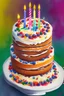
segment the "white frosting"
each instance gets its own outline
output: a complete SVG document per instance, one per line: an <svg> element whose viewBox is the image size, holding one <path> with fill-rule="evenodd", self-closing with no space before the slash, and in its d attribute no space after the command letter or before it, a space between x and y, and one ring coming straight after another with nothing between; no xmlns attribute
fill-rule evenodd
<svg viewBox="0 0 64 96"><path fill-rule="evenodd" d="M49 50L45 50L47 51L41 52L40 54L32 55L22 54L20 55L26 56L30 56L28 57L33 56L39 56L47 52Z"/></svg>
<svg viewBox="0 0 64 96"><path fill-rule="evenodd" d="M22 68L26 70L36 70L41 68L41 69L43 69L51 63L43 65L42 67L39 67L39 68ZM52 62L51 62L52 63Z"/></svg>
<svg viewBox="0 0 64 96"><path fill-rule="evenodd" d="M44 34L39 37L38 37L34 39L32 39L32 40L27 37L26 38L22 38L19 36L17 36L18 31L16 31L14 30L18 27L15 26L16 22L13 27L12 34L16 41L18 41L22 43L30 45L28 44L35 44L36 46L36 44L44 42L49 39L52 35L52 27L46 20L45 22L49 24L50 30L51 31L46 33L48 34L44 35ZM22 30L24 34L24 32L25 31L25 33L27 33L31 32L35 34L36 32L32 32L31 30L25 30L27 31L24 30ZM42 29L44 27L42 23ZM37 30L37 32L40 31L41 30Z"/></svg>

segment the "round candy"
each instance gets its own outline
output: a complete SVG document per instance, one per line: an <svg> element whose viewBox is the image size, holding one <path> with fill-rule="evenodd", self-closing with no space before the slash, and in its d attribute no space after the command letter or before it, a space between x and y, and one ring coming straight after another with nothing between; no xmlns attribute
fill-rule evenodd
<svg viewBox="0 0 64 96"><path fill-rule="evenodd" d="M40 36L41 35L44 33L40 32Z"/></svg>
<svg viewBox="0 0 64 96"><path fill-rule="evenodd" d="M13 78L16 82L17 78L16 77Z"/></svg>
<svg viewBox="0 0 64 96"><path fill-rule="evenodd" d="M29 37L29 35L27 34L24 35L27 37Z"/></svg>
<svg viewBox="0 0 64 96"><path fill-rule="evenodd" d="M17 36L20 36L20 33L17 33Z"/></svg>
<svg viewBox="0 0 64 96"><path fill-rule="evenodd" d="M53 69L56 68L56 65L53 65Z"/></svg>
<svg viewBox="0 0 64 96"><path fill-rule="evenodd" d="M47 31L50 32L50 30Z"/></svg>
<svg viewBox="0 0 64 96"><path fill-rule="evenodd" d="M50 24L46 23L46 27L47 26Z"/></svg>
<svg viewBox="0 0 64 96"><path fill-rule="evenodd" d="M17 72L14 70L13 71L16 75Z"/></svg>
<svg viewBox="0 0 64 96"><path fill-rule="evenodd" d="M34 85L32 83L32 82L29 82L30 86Z"/></svg>
<svg viewBox="0 0 64 96"><path fill-rule="evenodd" d="M28 62L27 61L23 61L22 63L27 64Z"/></svg>
<svg viewBox="0 0 64 96"><path fill-rule="evenodd" d="M10 65L12 65L12 62L10 62Z"/></svg>
<svg viewBox="0 0 64 96"><path fill-rule="evenodd" d="M44 32L44 35L46 35L46 32Z"/></svg>
<svg viewBox="0 0 64 96"><path fill-rule="evenodd" d="M33 36L29 35L29 39L32 39L32 37Z"/></svg>
<svg viewBox="0 0 64 96"><path fill-rule="evenodd" d="M23 39L24 35L24 34L22 34L21 36Z"/></svg>
<svg viewBox="0 0 64 96"><path fill-rule="evenodd" d="M20 59L20 62L24 61Z"/></svg>
<svg viewBox="0 0 64 96"><path fill-rule="evenodd" d="M46 26L43 27L46 28Z"/></svg>
<svg viewBox="0 0 64 96"><path fill-rule="evenodd" d="M16 55L14 53L12 57L15 58L16 58Z"/></svg>
<svg viewBox="0 0 64 96"><path fill-rule="evenodd" d="M13 72L12 68L10 71L11 72Z"/></svg>
<svg viewBox="0 0 64 96"><path fill-rule="evenodd" d="M9 77L12 77L12 74L10 74Z"/></svg>
<svg viewBox="0 0 64 96"><path fill-rule="evenodd" d="M24 22L24 19L21 21Z"/></svg>
<svg viewBox="0 0 64 96"><path fill-rule="evenodd" d="M12 46L10 50L13 52L14 52L14 48Z"/></svg>
<svg viewBox="0 0 64 96"><path fill-rule="evenodd" d="M47 27L47 29L50 29L50 27Z"/></svg>
<svg viewBox="0 0 64 96"><path fill-rule="evenodd" d="M37 64L35 63L37 62L34 61L30 62L30 64Z"/></svg>
<svg viewBox="0 0 64 96"><path fill-rule="evenodd" d="M48 32L48 30L45 31Z"/></svg>
<svg viewBox="0 0 64 96"><path fill-rule="evenodd" d="M32 78L35 79L34 75Z"/></svg>
<svg viewBox="0 0 64 96"><path fill-rule="evenodd" d="M52 81L52 78L49 78L49 81Z"/></svg>
<svg viewBox="0 0 64 96"><path fill-rule="evenodd" d="M33 81L33 85L36 86L38 85L38 82L37 81Z"/></svg>

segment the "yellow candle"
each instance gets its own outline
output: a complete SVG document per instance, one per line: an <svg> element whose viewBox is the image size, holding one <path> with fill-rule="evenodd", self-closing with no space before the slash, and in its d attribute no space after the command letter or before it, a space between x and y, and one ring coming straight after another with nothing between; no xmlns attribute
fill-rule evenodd
<svg viewBox="0 0 64 96"><path fill-rule="evenodd" d="M40 10L41 6L40 8L40 3L38 6L38 10Z"/></svg>
<svg viewBox="0 0 64 96"><path fill-rule="evenodd" d="M38 6L38 28L40 28L40 11L41 7L40 9L40 3Z"/></svg>
<svg viewBox="0 0 64 96"><path fill-rule="evenodd" d="M24 5L24 10L26 10L26 5Z"/></svg>
<svg viewBox="0 0 64 96"><path fill-rule="evenodd" d="M34 20L36 17L36 5L34 5L33 10L34 8L33 15Z"/></svg>
<svg viewBox="0 0 64 96"><path fill-rule="evenodd" d="M20 15L18 13L17 15L17 19L20 19Z"/></svg>
<svg viewBox="0 0 64 96"><path fill-rule="evenodd" d="M17 20L18 24L18 29L20 26L21 20L20 19L20 15L18 13L17 16L18 22Z"/></svg>
<svg viewBox="0 0 64 96"><path fill-rule="evenodd" d="M31 2L29 2L29 8L31 8Z"/></svg>

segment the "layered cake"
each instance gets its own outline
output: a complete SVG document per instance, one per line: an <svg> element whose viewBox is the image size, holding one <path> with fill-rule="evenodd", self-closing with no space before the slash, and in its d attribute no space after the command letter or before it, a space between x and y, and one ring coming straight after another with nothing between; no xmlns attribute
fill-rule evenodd
<svg viewBox="0 0 64 96"><path fill-rule="evenodd" d="M13 45L10 47L14 49L14 52L11 52L11 59L13 66L14 69L18 72L24 75L30 76L35 75L43 74L49 71L52 67L52 65L54 54L53 55L54 51L52 45L52 26L47 22L43 20L40 20L40 27L38 30L38 18L36 18L36 30L35 32L32 28L34 27L32 27L30 31L28 23L29 22L29 18L27 18L26 21L27 21L26 24L27 27L23 29L22 28L22 27L20 27L20 31L18 31L17 23L14 24L13 29ZM22 19L21 22L21 26L23 26L24 23ZM33 18L31 21L33 22Z"/></svg>
<svg viewBox="0 0 64 96"><path fill-rule="evenodd" d="M52 28L51 24L44 20L39 18L40 13L38 13L38 18L35 18L35 9L36 9L34 5L34 16L33 18L30 16L26 18L26 6L24 6L24 11L25 11L24 15L25 15L24 19L20 19L20 17L18 14L18 20L13 26L12 35L13 39L13 43L10 48L11 58L10 67L9 65L9 70L10 70L12 74L11 73L10 77L13 77L14 81L19 82L20 82L23 84L28 84L28 82L31 82L29 85L33 84L32 83L32 82L36 82L37 81L36 85L41 84L39 83L47 80L48 84L53 79L57 78L57 73L58 73L53 61L54 61L54 49L52 45ZM40 76L43 76L43 81L42 81L42 77ZM40 4L38 8L40 9ZM40 10L38 11L40 12ZM23 81L24 83L22 83Z"/></svg>

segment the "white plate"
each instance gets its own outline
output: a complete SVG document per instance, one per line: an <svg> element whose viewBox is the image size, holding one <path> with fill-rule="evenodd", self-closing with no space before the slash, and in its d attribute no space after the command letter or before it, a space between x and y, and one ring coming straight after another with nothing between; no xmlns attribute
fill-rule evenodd
<svg viewBox="0 0 64 96"><path fill-rule="evenodd" d="M14 87L20 91L26 94L31 96L32 95L45 95L47 91L48 92L55 90L61 86L63 82L63 73L64 73L62 68L58 63L54 61L54 63L56 66L59 72L58 74L58 78L53 81L55 82L51 82L53 83L46 85L48 86L36 86L38 87L33 86L35 87L25 86L21 84L19 84L15 82L9 77L10 73L10 71L8 69L9 64L10 60L10 57L4 62L3 67L3 71L6 82L10 85Z"/></svg>

